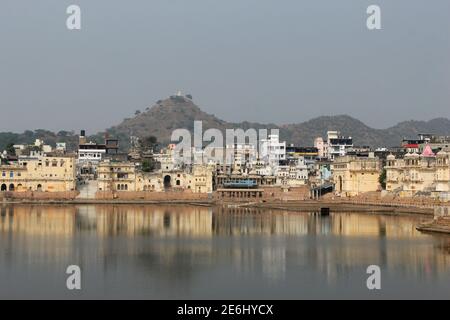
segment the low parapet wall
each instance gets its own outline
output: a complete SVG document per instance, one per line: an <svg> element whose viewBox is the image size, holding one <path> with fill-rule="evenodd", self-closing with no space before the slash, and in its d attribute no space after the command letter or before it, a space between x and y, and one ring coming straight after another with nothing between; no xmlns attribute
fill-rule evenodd
<svg viewBox="0 0 450 320"><path fill-rule="evenodd" d="M283 201L300 201L309 199L309 187L305 185L300 186L261 186L255 189L251 188L221 188L214 192L214 199L218 201L227 202L260 202Z"/></svg>
<svg viewBox="0 0 450 320"><path fill-rule="evenodd" d="M175 192L171 191L163 192L147 192L143 191L141 192L125 191L119 192L101 191L97 191L95 199L100 200L137 200L160 201L183 200L207 200L210 198L209 194L204 193L182 192L177 191Z"/></svg>
<svg viewBox="0 0 450 320"><path fill-rule="evenodd" d="M292 186L288 187L272 186L266 186L261 188L264 190L263 199L266 200L289 201L304 200L308 200L310 197L310 189L306 184L301 186Z"/></svg>
<svg viewBox="0 0 450 320"><path fill-rule="evenodd" d="M4 192L0 193L0 199L17 200L45 201L54 200L72 200L77 197L79 193L78 191L56 192L45 192L29 191L24 192Z"/></svg>
<svg viewBox="0 0 450 320"><path fill-rule="evenodd" d="M382 204L389 204L403 206L414 206L431 207L450 205L450 203L441 201L439 199L423 196L405 197L401 197L390 193L382 192L369 192L367 193L363 193L357 196L353 197L339 197L332 194L328 194L322 199L329 200L345 201L347 202L349 201L361 203L374 203L378 202Z"/></svg>
<svg viewBox="0 0 450 320"><path fill-rule="evenodd" d="M436 206L434 209L434 217L435 219L444 218L450 218L450 206Z"/></svg>

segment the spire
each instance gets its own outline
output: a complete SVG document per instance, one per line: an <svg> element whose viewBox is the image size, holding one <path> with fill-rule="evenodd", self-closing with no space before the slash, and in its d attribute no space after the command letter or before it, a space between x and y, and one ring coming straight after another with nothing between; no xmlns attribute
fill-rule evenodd
<svg viewBox="0 0 450 320"><path fill-rule="evenodd" d="M427 143L422 154L423 157L434 157L435 155L431 148L429 144Z"/></svg>

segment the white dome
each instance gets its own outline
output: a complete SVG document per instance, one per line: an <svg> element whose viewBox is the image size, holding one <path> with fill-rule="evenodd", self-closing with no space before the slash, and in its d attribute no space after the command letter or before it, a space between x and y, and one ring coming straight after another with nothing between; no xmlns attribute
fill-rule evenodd
<svg viewBox="0 0 450 320"><path fill-rule="evenodd" d="M387 160L395 160L396 158L394 155L390 154L387 156Z"/></svg>

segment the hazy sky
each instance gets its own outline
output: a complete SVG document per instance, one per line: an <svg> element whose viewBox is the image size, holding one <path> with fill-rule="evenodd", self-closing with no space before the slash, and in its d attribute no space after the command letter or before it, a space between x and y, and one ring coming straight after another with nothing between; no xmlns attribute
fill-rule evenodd
<svg viewBox="0 0 450 320"><path fill-rule="evenodd" d="M131 1L95 0L2 0L0 7L0 131L20 132L26 129L46 128L53 130L86 128L91 133L118 123L124 118L179 90L193 95L195 102L204 110L228 121L250 120L262 122L291 123L304 121L320 115L349 114L375 127L385 128L401 120L450 117L450 1L446 0L306 0L135 0ZM66 7L77 3L82 9L82 31L69 31L66 27ZM366 10L369 4L378 4L382 10L382 30L370 31L366 28Z"/></svg>

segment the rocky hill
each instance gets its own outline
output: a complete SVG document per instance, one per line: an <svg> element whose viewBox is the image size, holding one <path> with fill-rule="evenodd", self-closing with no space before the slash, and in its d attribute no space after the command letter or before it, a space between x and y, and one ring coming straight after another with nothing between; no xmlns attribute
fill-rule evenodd
<svg viewBox="0 0 450 320"><path fill-rule="evenodd" d="M415 138L418 133L431 133L439 135L450 135L450 120L445 118L439 118L428 121L406 121L386 129L374 129L360 121L347 115L329 116L318 117L305 122L282 125L254 123L249 122L235 123L227 122L203 111L189 98L181 96L173 96L167 99L159 101L154 105L141 112L137 112L135 116L124 120L119 124L107 129L111 136L117 136L121 141L121 146L126 149L131 135L141 137L154 136L163 144L169 143L172 132L178 128L184 128L193 132L194 120L203 120L203 131L212 128L216 128L221 130L237 128L247 129L252 128L258 129L262 128L271 129L278 128L282 139L294 144L304 146L311 146L315 137L321 136L326 137L327 130L338 130L344 135L353 136L355 145L383 146L387 147L398 146L404 137ZM45 130L27 131L21 134L13 133L0 133L0 150L4 150L8 143L31 143L37 138L41 138L48 143L53 144L57 141L66 141L70 147L75 147L78 139L76 134L72 132L64 132L54 133ZM98 141L103 141L103 132L89 138Z"/></svg>
<svg viewBox="0 0 450 320"><path fill-rule="evenodd" d="M443 118L434 119L429 121L405 121L386 129L374 129L360 121L347 115L329 116L318 117L305 122L284 125L253 123L248 122L236 123L227 122L203 111L191 100L182 97L172 97L168 99L158 101L155 105L132 118L125 120L118 125L107 130L112 134L125 137L130 135L141 136L155 135L161 142L168 143L173 130L177 128L186 128L192 132L194 120L203 120L203 131L209 128L216 128L222 130L229 128L241 128L245 130L249 128L265 128L269 129L278 128L282 139L297 145L311 146L315 137L321 136L326 137L327 130L338 130L344 135L353 136L355 145L364 146L398 146L404 137L415 138L418 133L433 133L439 135L450 135L450 120Z"/></svg>

